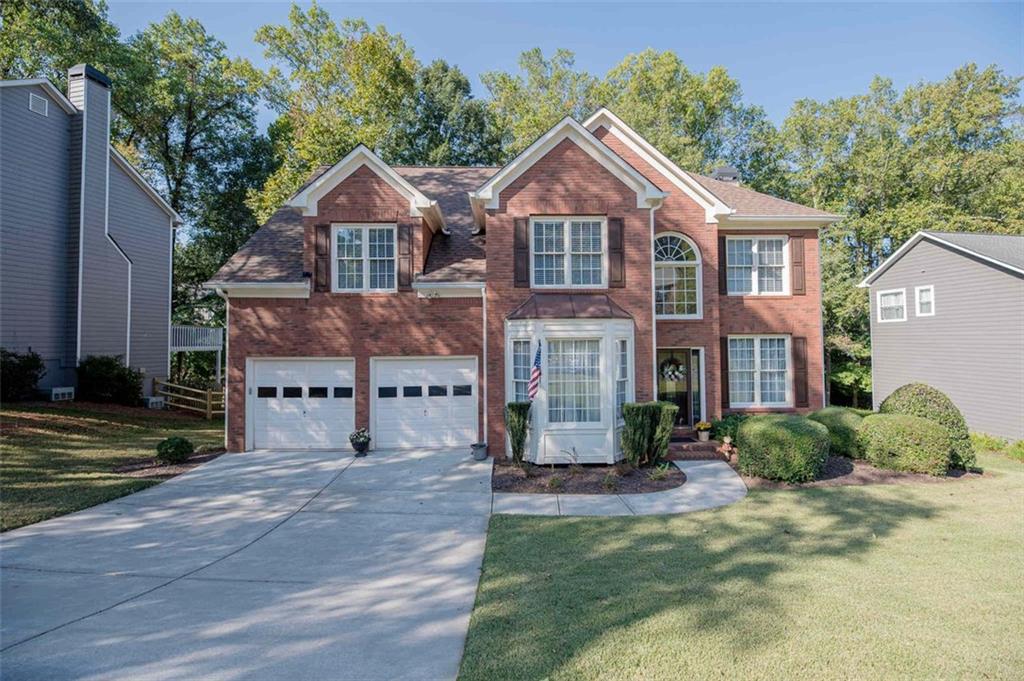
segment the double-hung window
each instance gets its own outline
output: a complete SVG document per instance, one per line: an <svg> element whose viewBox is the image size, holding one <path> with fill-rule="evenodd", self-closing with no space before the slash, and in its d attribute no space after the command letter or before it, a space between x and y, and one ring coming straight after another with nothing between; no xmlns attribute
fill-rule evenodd
<svg viewBox="0 0 1024 681"><path fill-rule="evenodd" d="M531 241L532 284L536 287L601 288L606 286L606 260L605 256L606 226L604 218L538 218L531 221L532 230Z"/></svg>
<svg viewBox="0 0 1024 681"><path fill-rule="evenodd" d="M915 288L916 310L916 316L920 317L933 316L935 315L934 285L927 285L925 286L918 286Z"/></svg>
<svg viewBox="0 0 1024 681"><path fill-rule="evenodd" d="M889 322L900 322L905 321L907 317L906 306L906 295L904 289L896 289L892 290L878 291L877 300L878 320L880 323Z"/></svg>
<svg viewBox="0 0 1024 681"><path fill-rule="evenodd" d="M512 401L523 402L529 401L528 389L532 366L530 353L531 345L530 340L512 340L512 380L513 390Z"/></svg>
<svg viewBox="0 0 1024 681"><path fill-rule="evenodd" d="M789 374L790 350L787 336L744 336L728 338L728 378L730 407L789 406L791 402L791 382Z"/></svg>
<svg viewBox="0 0 1024 681"><path fill-rule="evenodd" d="M679 234L663 234L656 238L654 244L655 276L655 312L659 317L676 318L699 318L701 314L700 256L694 244Z"/></svg>
<svg viewBox="0 0 1024 681"><path fill-rule="evenodd" d="M334 225L332 237L332 253L335 264L334 291L348 292L359 291L396 291L396 229L394 225L375 225Z"/></svg>
<svg viewBox="0 0 1024 681"><path fill-rule="evenodd" d="M616 419L621 422L623 418L623 408L628 399L629 377L629 354L628 350L629 346L628 340L624 339L620 339L616 341L616 358L617 362L615 390L615 407Z"/></svg>
<svg viewBox="0 0 1024 681"><path fill-rule="evenodd" d="M548 420L552 424L585 423L601 422L600 341L596 339L548 340L547 373Z"/></svg>
<svg viewBox="0 0 1024 681"><path fill-rule="evenodd" d="M726 241L726 270L727 290L730 295L783 295L789 292L787 237L729 237Z"/></svg>

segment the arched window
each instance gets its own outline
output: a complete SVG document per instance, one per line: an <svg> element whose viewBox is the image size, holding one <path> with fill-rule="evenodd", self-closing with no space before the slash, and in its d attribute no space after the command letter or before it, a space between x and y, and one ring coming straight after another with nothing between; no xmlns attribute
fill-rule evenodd
<svg viewBox="0 0 1024 681"><path fill-rule="evenodd" d="M699 251L694 243L680 234L668 233L656 236L654 243L655 275L655 312L658 317L679 318L700 318L702 306L701 260Z"/></svg>

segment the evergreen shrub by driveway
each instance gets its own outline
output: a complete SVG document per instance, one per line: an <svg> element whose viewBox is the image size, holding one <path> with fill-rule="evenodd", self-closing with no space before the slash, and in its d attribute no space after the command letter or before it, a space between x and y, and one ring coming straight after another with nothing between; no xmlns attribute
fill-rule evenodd
<svg viewBox="0 0 1024 681"><path fill-rule="evenodd" d="M859 450L857 440L857 430L864 417L863 413L853 409L842 407L830 406L817 411L807 416L812 420L822 424L828 429L831 454L845 456L851 458L859 458Z"/></svg>
<svg viewBox="0 0 1024 681"><path fill-rule="evenodd" d="M875 414L865 418L858 429L859 446L870 463L880 468L937 475L945 474L951 463L951 439L946 429L936 422L923 418L901 414Z"/></svg>
<svg viewBox="0 0 1024 681"><path fill-rule="evenodd" d="M879 412L885 414L901 414L923 418L941 424L947 431L950 437L952 450L950 468L967 470L975 465L975 454L964 417L949 397L937 389L923 383L912 383L898 388L883 401L879 408Z"/></svg>
<svg viewBox="0 0 1024 681"><path fill-rule="evenodd" d="M829 453L829 433L827 428L820 423L799 415L767 414L750 417L741 423L737 431L738 463L741 472L746 475L793 483L812 481L820 474Z"/></svg>

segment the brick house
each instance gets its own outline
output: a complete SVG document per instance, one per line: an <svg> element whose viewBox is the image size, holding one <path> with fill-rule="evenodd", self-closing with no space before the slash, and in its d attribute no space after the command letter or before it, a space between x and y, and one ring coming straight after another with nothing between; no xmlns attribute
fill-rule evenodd
<svg viewBox="0 0 1024 681"><path fill-rule="evenodd" d="M449 447L485 440L496 457L506 453L503 412L506 402L528 399L531 370L539 355L541 378L533 403L528 458L539 463L566 461L572 451L580 462L610 462L617 458L621 404L661 398L678 403L680 428L733 411L808 411L824 405L823 344L817 231L837 217L746 189L727 170L710 179L680 169L608 110L602 109L582 124L567 117L504 167L390 167L361 145L334 166L321 168L207 284L228 300L228 448L233 451L266 448L346 448L349 431L367 426L377 449Z"/></svg>

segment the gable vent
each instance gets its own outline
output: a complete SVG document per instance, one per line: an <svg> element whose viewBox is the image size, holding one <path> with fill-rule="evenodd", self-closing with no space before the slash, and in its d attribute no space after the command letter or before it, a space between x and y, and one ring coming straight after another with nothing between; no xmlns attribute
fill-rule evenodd
<svg viewBox="0 0 1024 681"><path fill-rule="evenodd" d="M48 100L45 98L30 92L29 97L29 109L33 112L44 116L48 116Z"/></svg>

